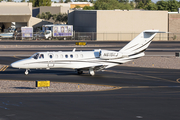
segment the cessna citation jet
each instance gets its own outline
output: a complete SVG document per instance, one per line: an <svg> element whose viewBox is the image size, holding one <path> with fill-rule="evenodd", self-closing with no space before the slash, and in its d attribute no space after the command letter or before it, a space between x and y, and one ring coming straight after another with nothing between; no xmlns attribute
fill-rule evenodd
<svg viewBox="0 0 180 120"><path fill-rule="evenodd" d="M96 49L92 51L76 51L76 49L72 50L74 51L66 52L59 51L57 52L40 52L36 53L30 57L29 58L20 60L13 63L11 65L13 68L26 69L25 74L26 75L27 75L29 70L32 69L41 69L62 68L66 68L75 69L79 75L83 73L83 71L88 71L91 76L95 75L95 71L99 71L121 64L128 62L134 59L136 59L145 55L144 53L147 48L156 34L157 33L163 33L158 31L160 30L145 30L136 37L120 50L118 51L112 51L106 50Z"/></svg>

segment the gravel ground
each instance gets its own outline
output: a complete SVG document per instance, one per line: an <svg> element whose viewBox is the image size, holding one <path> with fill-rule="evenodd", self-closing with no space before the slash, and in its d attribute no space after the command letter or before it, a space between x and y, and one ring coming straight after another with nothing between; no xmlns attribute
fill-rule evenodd
<svg viewBox="0 0 180 120"><path fill-rule="evenodd" d="M20 81L0 80L0 93L23 93L30 92L28 93L35 92L74 92L93 91L99 91L116 89L118 89L110 86L93 85L83 84L79 84L79 88L78 89L78 84L72 83L71 83L51 82L51 85L49 89L47 88L40 88L36 89L35 84L35 80L34 82L30 81ZM121 65L121 66L140 67L156 68L173 69L180 69L180 58L174 57L173 56L169 57L158 57L160 56L154 57L146 56L129 62ZM0 65L0 70L3 66L5 65Z"/></svg>
<svg viewBox="0 0 180 120"><path fill-rule="evenodd" d="M170 56L158 56L154 57L146 56L138 59L136 59L134 60L124 64L121 65L124 66L139 67L159 68L170 69L180 69L180 57Z"/></svg>
<svg viewBox="0 0 180 120"><path fill-rule="evenodd" d="M117 88L112 86L94 85L83 84L71 83L53 82L50 83L50 87L48 88L38 88L36 89L35 85L35 81L22 81L4 80L0 80L0 93L30 93L49 92L80 92L95 91L99 91L110 90L117 89Z"/></svg>
<svg viewBox="0 0 180 120"><path fill-rule="evenodd" d="M0 69L4 66L0 64Z"/></svg>

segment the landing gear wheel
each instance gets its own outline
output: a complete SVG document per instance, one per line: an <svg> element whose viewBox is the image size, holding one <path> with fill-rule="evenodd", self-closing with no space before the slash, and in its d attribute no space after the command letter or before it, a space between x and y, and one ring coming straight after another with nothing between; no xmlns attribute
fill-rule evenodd
<svg viewBox="0 0 180 120"><path fill-rule="evenodd" d="M89 70L89 74L92 76L96 75L95 74L94 70L91 68Z"/></svg>
<svg viewBox="0 0 180 120"><path fill-rule="evenodd" d="M27 69L25 72L25 75L28 75L29 73Z"/></svg>

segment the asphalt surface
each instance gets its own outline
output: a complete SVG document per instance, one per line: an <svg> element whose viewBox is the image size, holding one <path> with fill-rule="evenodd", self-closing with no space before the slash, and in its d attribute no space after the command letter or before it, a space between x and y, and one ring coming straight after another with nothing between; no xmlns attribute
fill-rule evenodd
<svg viewBox="0 0 180 120"><path fill-rule="evenodd" d="M9 67L4 71L0 71L0 80L27 80L31 81L40 80L47 80L59 82L87 83L94 84L107 85L111 85L121 87L121 89L114 90L110 91L92 92L47 93L31 93L27 94L23 93L17 94L0 94L0 120L41 120L39 119L48 120L59 120L63 119L70 120L102 120L132 120L136 119L155 120L179 120L180 116L179 112L180 104L179 102L180 98L180 70L170 69L141 68L137 67L131 67L118 66L105 70L107 71L102 72L97 72L95 76L90 76L86 73L81 75L77 75L73 70L65 69L37 70L32 70L28 76L24 75L24 70L14 69ZM0 56L0 64L8 65L13 62L20 59L25 58L21 56L5 56L7 57ZM172 49L180 45L176 43L172 43ZM161 47L164 46L158 43L157 46ZM154 51L151 53L156 54Z"/></svg>
<svg viewBox="0 0 180 120"><path fill-rule="evenodd" d="M179 74L180 70L164 69L141 68L131 67L126 67L118 66L103 72L97 72L95 76L89 76L88 74L78 75L72 70L57 69L49 70L37 70L31 71L29 75L24 75L24 70L13 69L9 67L4 72L0 72L0 79L15 80L28 80L32 81L39 80L49 80L59 82L87 83L93 84L97 84L110 85L122 87L121 89L111 91L95 92L88 92L60 93L37 93L35 94L31 93L27 94L23 93L19 94L0 94L0 119L5 120L22 120L20 119L33 120L31 119L37 120L42 119L47 120L51 119L55 120L64 119L85 120L100 119L111 119L115 120L126 119L124 120L140 119L153 120L151 119L160 120L178 120L180 117L179 112L180 102L179 104L180 96L180 89L179 80L180 76Z"/></svg>
<svg viewBox="0 0 180 120"><path fill-rule="evenodd" d="M4 40L0 41L0 45L2 45L2 47L0 49L0 56L30 56L35 53L37 52L52 51L72 51L75 47L77 51L85 50L86 52L87 50L100 49L113 50L118 51L128 43L128 41L115 41L111 42L105 41L81 41L83 42L87 42L87 46L76 46L75 43L79 41L2 41ZM157 41L153 41L147 49L146 51L146 55L149 56L174 56L175 52L180 52L180 41ZM14 48L9 48L5 47L8 45L13 46L19 45L17 46L25 46L24 48L12 47ZM39 47L27 47L26 45L32 46L39 45ZM62 45L59 47L57 47L57 45ZM50 47L45 47L48 46ZM108 48L107 46L108 44Z"/></svg>
<svg viewBox="0 0 180 120"><path fill-rule="evenodd" d="M73 41L46 41L48 40L42 41L26 41L10 40L12 41L5 40L1 40L0 43L0 45L61 45L70 46L75 45L76 42L86 42L88 46L89 45L97 46L100 45L113 45L117 46L122 47L128 43L130 41L77 41L79 40ZM152 42L149 47L150 48L160 48L158 47L163 48L180 48L180 41L152 41Z"/></svg>

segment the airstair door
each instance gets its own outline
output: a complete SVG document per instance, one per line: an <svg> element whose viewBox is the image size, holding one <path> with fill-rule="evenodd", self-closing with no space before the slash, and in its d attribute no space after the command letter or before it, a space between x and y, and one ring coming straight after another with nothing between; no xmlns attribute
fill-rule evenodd
<svg viewBox="0 0 180 120"><path fill-rule="evenodd" d="M49 59L50 59L48 63L48 67L54 67L53 54L51 54L53 53L49 54Z"/></svg>

